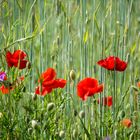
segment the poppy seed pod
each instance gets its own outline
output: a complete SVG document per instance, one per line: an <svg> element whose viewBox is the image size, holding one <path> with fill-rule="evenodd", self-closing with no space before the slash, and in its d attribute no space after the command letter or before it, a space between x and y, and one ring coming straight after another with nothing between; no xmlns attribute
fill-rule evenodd
<svg viewBox="0 0 140 140"><path fill-rule="evenodd" d="M82 109L79 113L79 117L82 118L86 117L85 116L85 113Z"/></svg>
<svg viewBox="0 0 140 140"><path fill-rule="evenodd" d="M65 136L65 133L62 129L59 133L59 137L62 138L66 137Z"/></svg>
<svg viewBox="0 0 140 140"><path fill-rule="evenodd" d="M36 120L32 120L31 122L32 126L32 128L35 128L36 129L38 125L38 122Z"/></svg>
<svg viewBox="0 0 140 140"><path fill-rule="evenodd" d="M52 110L55 106L56 105L52 102L47 105L47 109L48 111Z"/></svg>
<svg viewBox="0 0 140 140"><path fill-rule="evenodd" d="M71 80L73 80L74 81L76 77L75 72L76 71L72 70L70 72L70 76Z"/></svg>

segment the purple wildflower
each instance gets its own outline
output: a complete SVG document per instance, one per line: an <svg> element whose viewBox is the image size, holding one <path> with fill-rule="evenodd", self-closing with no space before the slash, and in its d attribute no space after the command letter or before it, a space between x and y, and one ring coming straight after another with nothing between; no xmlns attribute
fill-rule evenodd
<svg viewBox="0 0 140 140"><path fill-rule="evenodd" d="M0 81L4 81L5 79L6 73L4 72L0 72Z"/></svg>
<svg viewBox="0 0 140 140"><path fill-rule="evenodd" d="M111 140L109 136L108 136L103 139L104 140Z"/></svg>

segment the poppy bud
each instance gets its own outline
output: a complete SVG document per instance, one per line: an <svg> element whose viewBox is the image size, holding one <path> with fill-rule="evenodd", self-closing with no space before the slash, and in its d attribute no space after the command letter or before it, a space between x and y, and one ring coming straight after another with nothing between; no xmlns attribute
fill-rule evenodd
<svg viewBox="0 0 140 140"><path fill-rule="evenodd" d="M55 132L55 137L58 138L59 137L59 133L57 132Z"/></svg>
<svg viewBox="0 0 140 140"><path fill-rule="evenodd" d="M32 132L32 128L28 128L28 133L31 134Z"/></svg>
<svg viewBox="0 0 140 140"><path fill-rule="evenodd" d="M74 129L72 134L73 138L76 138L78 134L76 130Z"/></svg>
<svg viewBox="0 0 140 140"><path fill-rule="evenodd" d="M36 120L32 120L31 125L32 123L32 128L35 128L36 129L38 125L38 122Z"/></svg>
<svg viewBox="0 0 140 140"><path fill-rule="evenodd" d="M133 85L130 87L132 87L134 91L139 91L137 87Z"/></svg>
<svg viewBox="0 0 140 140"><path fill-rule="evenodd" d="M72 70L70 72L70 76L71 80L75 80L76 77L75 72L76 71Z"/></svg>
<svg viewBox="0 0 140 140"><path fill-rule="evenodd" d="M130 119L126 118L122 120L121 123L122 125L128 128L132 125L132 123Z"/></svg>
<svg viewBox="0 0 140 140"><path fill-rule="evenodd" d="M126 57L126 62L128 63L130 59L130 54L128 53Z"/></svg>
<svg viewBox="0 0 140 140"><path fill-rule="evenodd" d="M3 115L1 111L0 114L0 120L3 116Z"/></svg>
<svg viewBox="0 0 140 140"><path fill-rule="evenodd" d="M129 140L134 140L134 132L132 132L129 137L131 139Z"/></svg>
<svg viewBox="0 0 140 140"><path fill-rule="evenodd" d="M117 140L118 136L117 138L117 130L115 130L114 133L114 140Z"/></svg>
<svg viewBox="0 0 140 140"><path fill-rule="evenodd" d="M32 99L34 102L37 98L37 95L35 93L32 97Z"/></svg>
<svg viewBox="0 0 140 140"><path fill-rule="evenodd" d="M31 69L31 63L29 61L27 67L29 69Z"/></svg>
<svg viewBox="0 0 140 140"><path fill-rule="evenodd" d="M80 118L84 118L85 117L85 113L82 109L79 113Z"/></svg>
<svg viewBox="0 0 140 140"><path fill-rule="evenodd" d="M121 110L123 111L120 111L118 116L121 118L124 118L125 116L125 111Z"/></svg>
<svg viewBox="0 0 140 140"><path fill-rule="evenodd" d="M74 116L77 116L77 112L78 111L74 110Z"/></svg>
<svg viewBox="0 0 140 140"><path fill-rule="evenodd" d="M130 104L128 103L125 108L126 110L130 108Z"/></svg>
<svg viewBox="0 0 140 140"><path fill-rule="evenodd" d="M49 111L52 110L55 106L56 105L52 102L53 103L49 103L47 106L47 110Z"/></svg>
<svg viewBox="0 0 140 140"><path fill-rule="evenodd" d="M62 129L59 133L59 137L62 138L66 137L65 136L65 133Z"/></svg>

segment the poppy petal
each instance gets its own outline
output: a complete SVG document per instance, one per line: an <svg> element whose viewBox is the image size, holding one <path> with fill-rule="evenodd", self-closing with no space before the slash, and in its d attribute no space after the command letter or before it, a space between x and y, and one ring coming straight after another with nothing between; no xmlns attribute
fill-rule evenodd
<svg viewBox="0 0 140 140"><path fill-rule="evenodd" d="M108 70L112 70L113 72L113 70L120 71L120 72L125 70L127 66L127 64L124 60L123 62L119 57L112 56L108 56L110 57L104 59L97 62L97 64L104 68Z"/></svg>
<svg viewBox="0 0 140 140"><path fill-rule="evenodd" d="M56 73L54 69L52 68L48 68L43 74L42 72L41 79L43 79L44 82L47 81L53 80L56 76Z"/></svg>
<svg viewBox="0 0 140 140"><path fill-rule="evenodd" d="M10 92L8 87L7 89L3 84L0 88L0 90L2 93L3 94L8 94Z"/></svg>
<svg viewBox="0 0 140 140"><path fill-rule="evenodd" d="M14 50L13 57L13 58L17 59L21 59L21 60L25 58L26 57L26 53L21 50L16 50L15 52Z"/></svg>
<svg viewBox="0 0 140 140"><path fill-rule="evenodd" d="M97 80L93 78L88 77L80 81L77 85L77 93L79 97L83 100L86 100L87 98L87 96L93 96L95 94L103 91L103 84L99 85L98 86L98 81Z"/></svg>
<svg viewBox="0 0 140 140"><path fill-rule="evenodd" d="M8 66L8 67L12 67L13 65L12 61L11 60L12 56L11 52L7 51L6 54L6 59Z"/></svg>

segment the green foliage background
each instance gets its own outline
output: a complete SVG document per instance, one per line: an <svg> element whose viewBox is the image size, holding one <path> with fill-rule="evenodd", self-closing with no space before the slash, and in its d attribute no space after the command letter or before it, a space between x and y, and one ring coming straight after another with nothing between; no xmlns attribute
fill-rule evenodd
<svg viewBox="0 0 140 140"><path fill-rule="evenodd" d="M139 59L140 49L139 45L140 43L140 0L0 0L0 56L1 60L0 65L3 70L8 69L3 54L6 49L12 50L21 49L27 52L32 67L30 74L25 81L26 91L18 102L11 97L11 117L9 118L7 113L9 101L7 96L0 95L0 111L5 114L5 119L1 121L0 135L2 139L61 139L58 135L59 131L64 130L65 132L65 139L101 139L108 135L114 139L132 139L137 140L140 135L139 120L140 115L138 113L140 110L140 93L138 89L133 90L140 76L140 57ZM44 71L47 67L52 67L56 69L58 77L66 78L68 82L65 90L57 90L43 98L39 96L35 102L32 98L37 82L40 73ZM76 85L79 80L86 77L93 77L99 79L105 86L103 93L90 99L85 102L81 101L76 94ZM128 67L124 73L114 72L110 72L98 66L97 61L111 55L118 56L123 60L128 60ZM113 107L109 108L103 107L94 102L98 99L111 94L114 97L113 102ZM122 128L119 122L124 117L131 118L133 123L132 127L128 129ZM39 120L39 128L31 132L27 131L31 126L31 119ZM73 114L74 112L78 112L83 109L85 113L85 118L81 119ZM50 112L47 111L47 104L50 102L54 102L56 106L54 110ZM76 77L75 81L71 81L69 74L72 69L75 69ZM76 130L78 134L73 138L73 131ZM125 116L118 116L124 112L125 112Z"/></svg>

